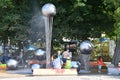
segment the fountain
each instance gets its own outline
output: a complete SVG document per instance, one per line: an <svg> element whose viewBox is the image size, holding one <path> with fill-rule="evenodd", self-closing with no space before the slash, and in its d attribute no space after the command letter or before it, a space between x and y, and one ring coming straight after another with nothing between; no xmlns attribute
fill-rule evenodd
<svg viewBox="0 0 120 80"><path fill-rule="evenodd" d="M42 12L45 17L44 16L45 22L45 27L46 41L46 68L49 68L50 61L51 47L52 31L53 17L56 13L56 9L54 5L50 3L45 4L42 8Z"/></svg>
<svg viewBox="0 0 120 80"><path fill-rule="evenodd" d="M79 73L90 73L89 66L90 55L93 50L93 44L89 41L86 40L84 41L80 44L80 51L81 55L80 53L81 57L81 63L83 64L84 70L80 70Z"/></svg>
<svg viewBox="0 0 120 80"><path fill-rule="evenodd" d="M46 39L45 37L46 41L46 53L45 51L46 55L46 61L45 65L46 63L46 67L44 70L43 68L37 69L39 68L38 65L38 64L34 66L33 65L34 69L31 71L33 71L33 75L77 75L77 70L75 69L51 69L50 66L50 62L51 48L52 33L53 18L53 17L56 13L56 9L54 5L50 3L45 4L42 8L42 14L45 16L43 16L45 23L45 35ZM38 51L38 53L41 53L41 51ZM42 54L37 54L36 52L36 55L40 55ZM40 66L41 68L41 65Z"/></svg>

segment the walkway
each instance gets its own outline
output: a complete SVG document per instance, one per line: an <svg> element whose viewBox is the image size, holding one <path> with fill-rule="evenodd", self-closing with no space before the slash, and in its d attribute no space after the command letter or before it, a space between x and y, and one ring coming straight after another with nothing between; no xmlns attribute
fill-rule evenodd
<svg viewBox="0 0 120 80"><path fill-rule="evenodd" d="M88 74L87 73L85 74L82 73L78 75L74 76L70 75L72 76L32 76L32 73L30 69L24 69L20 70L8 71L0 71L0 80L120 80L120 75L108 75L106 72L106 70L103 70L103 73L97 73L95 69L92 69L92 72Z"/></svg>

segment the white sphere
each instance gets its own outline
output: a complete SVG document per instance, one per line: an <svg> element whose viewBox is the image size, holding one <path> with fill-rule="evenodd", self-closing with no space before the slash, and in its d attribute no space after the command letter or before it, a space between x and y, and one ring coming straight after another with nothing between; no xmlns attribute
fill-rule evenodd
<svg viewBox="0 0 120 80"><path fill-rule="evenodd" d="M43 49L39 49L35 51L35 55L37 56L41 56L45 54L45 51L41 50Z"/></svg>
<svg viewBox="0 0 120 80"><path fill-rule="evenodd" d="M17 61L13 59L9 59L7 62L7 65L8 69L16 69L18 65L18 62Z"/></svg>
<svg viewBox="0 0 120 80"><path fill-rule="evenodd" d="M80 45L80 50L82 54L91 54L91 53L93 50L93 44L89 41L83 41Z"/></svg>
<svg viewBox="0 0 120 80"><path fill-rule="evenodd" d="M38 64L33 64L31 67L31 69L39 69L40 67L40 65Z"/></svg>
<svg viewBox="0 0 120 80"><path fill-rule="evenodd" d="M54 16L56 13L56 9L54 5L50 3L45 4L42 8L42 12L44 16Z"/></svg>

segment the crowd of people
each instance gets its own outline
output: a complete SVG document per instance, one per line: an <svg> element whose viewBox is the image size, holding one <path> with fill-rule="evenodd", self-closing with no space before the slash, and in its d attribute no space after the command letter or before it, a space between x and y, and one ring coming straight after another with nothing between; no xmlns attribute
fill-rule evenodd
<svg viewBox="0 0 120 80"><path fill-rule="evenodd" d="M51 68L56 69L60 69L65 68L63 69L68 69L72 68L72 59L71 61L72 57L72 52L68 51L70 50L66 48L62 53L59 49L57 52L57 54L53 54L51 57L51 64L50 62ZM98 63L98 71L100 74L102 70L102 66L103 62L102 56L98 56L97 65Z"/></svg>
<svg viewBox="0 0 120 80"><path fill-rule="evenodd" d="M71 63L72 53L68 50L70 49L65 49L62 54L60 50L58 50L57 54L53 54L51 57L51 63L50 63L52 68L56 69L67 68L71 68L72 64Z"/></svg>
<svg viewBox="0 0 120 80"><path fill-rule="evenodd" d="M72 52L70 52L69 48L65 48L64 51L59 50L55 53L51 55L50 68L56 69L60 69L65 68L63 69L68 69L72 68ZM102 66L103 62L102 56L98 56L97 65L98 63L98 71L100 74L102 70ZM22 53L18 56L20 57L20 61L22 61L22 55L23 57ZM7 60L6 57L3 57L3 59ZM7 53L6 51L5 53ZM6 56L5 54L4 56Z"/></svg>

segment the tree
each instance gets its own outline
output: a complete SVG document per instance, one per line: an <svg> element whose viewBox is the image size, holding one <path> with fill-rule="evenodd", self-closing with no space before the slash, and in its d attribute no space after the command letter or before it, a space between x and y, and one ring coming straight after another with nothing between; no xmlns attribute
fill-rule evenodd
<svg viewBox="0 0 120 80"><path fill-rule="evenodd" d="M1 8L0 15L0 38L4 40L6 44L8 40L8 36L9 37L11 41L18 40L25 40L26 35L26 31L25 31L27 28L28 26L29 28L28 23L28 19L30 19L30 12L29 14L27 13L31 11L30 10L29 6L30 8L30 4L29 2L31 1L24 0L26 1L22 0L0 0L0 10ZM11 40L12 39L14 40Z"/></svg>
<svg viewBox="0 0 120 80"><path fill-rule="evenodd" d="M55 39L60 40L64 37L72 39L84 40L88 38L88 37L95 38L99 38L103 32L107 34L107 36L111 38L117 34L120 34L119 31L119 9L120 1L116 0L36 0L39 4L39 8L43 8L41 7L46 3L53 3L56 7L57 13L55 17L54 15L53 30L53 40ZM0 11L1 9L0 16L0 38L7 42L8 38L18 40L22 40L24 41L28 39L28 34L33 31L31 31L29 30L30 26L29 21L33 15L32 12L33 7L32 5L34 0L28 1L30 0L0 0ZM114 65L116 61L115 58L113 60ZM120 51L116 52L119 53L119 52Z"/></svg>
<svg viewBox="0 0 120 80"><path fill-rule="evenodd" d="M120 9L119 4L120 6L120 1L116 0L112 2L114 2L115 9L114 13L115 25L114 23L116 37L116 45L113 57L112 61L112 65L113 64L116 66L118 66L118 64L120 60L120 49L119 51L120 47Z"/></svg>
<svg viewBox="0 0 120 80"><path fill-rule="evenodd" d="M1 9L0 14L0 39L1 39L3 44L4 44L3 48L4 52L2 53L5 53L5 47L8 46L18 43L22 41L25 41L27 38L27 34L28 34L27 30L29 26L28 21L31 17L31 7L30 9L31 5L30 2L32 1L24 0L0 0L0 11ZM19 48L19 50L22 48L20 47L21 45L18 44Z"/></svg>
<svg viewBox="0 0 120 80"><path fill-rule="evenodd" d="M71 39L73 38L77 39L76 38L80 40L80 39L83 40L89 37L95 37L99 38L101 35L101 33L103 33L107 34L107 37L112 38L113 38L117 35L119 37L117 37L115 53L113 57L112 63L116 66L117 66L120 58L119 53L120 53L119 48L120 45L119 44L120 25L119 26L120 22L119 17L120 13L120 9L118 8L120 4L120 2L117 0L51 0L50 2L55 4L55 5L57 9L57 13L54 19L53 34L53 39L62 39L63 36ZM47 3L48 1L49 0L45 0L45 2L43 3L41 0L41 4Z"/></svg>
<svg viewBox="0 0 120 80"><path fill-rule="evenodd" d="M89 37L100 37L102 32L106 32L107 35L111 37L114 33L113 32L114 28L113 26L114 22L112 14L113 14L113 9L115 8L111 7L110 8L105 4L104 0L52 0L48 2L50 2L54 4L56 6L57 10L57 13L54 19L53 30L53 38L56 39L61 38L61 40L63 36L68 38L73 39L75 38L84 40L85 39ZM49 1L47 0L41 0L40 3L41 6Z"/></svg>
<svg viewBox="0 0 120 80"><path fill-rule="evenodd" d="M103 32L109 33L109 34L109 36L113 34L112 31L115 28L113 27L112 27L114 22L112 16L113 7L111 8L107 8L104 2L106 0L36 0L39 4L40 9L45 3L50 2L54 4L56 6L57 12L56 16L54 17L53 32L53 39L61 39L64 37L70 38L73 39L75 38L84 40L85 39L89 37L100 37L100 34ZM11 6L4 9L5 8L1 7L4 13L8 14L9 15L4 15L1 20L4 21L0 24L3 25L3 23L7 26L8 23L10 26L10 30L13 31L14 38L25 39L25 35L28 32L22 30L27 30L25 29L29 28L28 19L32 18L31 17L32 12L30 12L33 6L29 6L33 3L33 1L21 0L7 0L10 5L7 4L7 6ZM7 23L4 23L7 22L3 20L8 16L11 16L9 17L11 21ZM3 3L5 4L5 1L2 0L1 6L3 6L2 2ZM4 11L7 9L9 9L9 11ZM22 34L24 35L19 36L17 35ZM10 34L11 35L13 33L10 33ZM3 15L2 12L1 15ZM3 26L2 26L2 27L6 28ZM0 29L3 30L3 29L4 28ZM0 31L3 32L5 31ZM22 32L27 32L25 33ZM8 20L7 18L6 20ZM110 33L108 32L112 32Z"/></svg>

